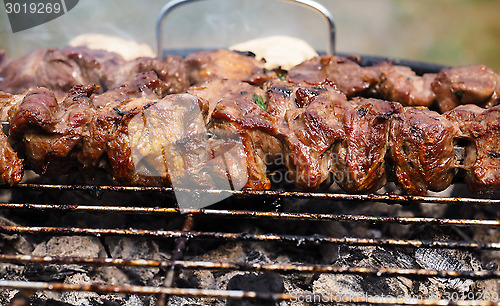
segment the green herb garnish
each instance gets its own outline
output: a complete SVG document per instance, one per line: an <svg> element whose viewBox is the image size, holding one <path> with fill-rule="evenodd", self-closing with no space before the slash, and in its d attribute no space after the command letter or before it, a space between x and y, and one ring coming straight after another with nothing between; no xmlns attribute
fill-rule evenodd
<svg viewBox="0 0 500 306"><path fill-rule="evenodd" d="M277 68L273 69L273 70L276 74L278 78L284 81L287 81L286 75L287 77L287 70L281 69L281 67Z"/></svg>
<svg viewBox="0 0 500 306"><path fill-rule="evenodd" d="M260 95L254 94L252 99L254 103L255 103L265 111L267 112L267 106L264 100Z"/></svg>
<svg viewBox="0 0 500 306"><path fill-rule="evenodd" d="M456 97L460 100L461 100L464 94L464 91L457 91L454 93Z"/></svg>

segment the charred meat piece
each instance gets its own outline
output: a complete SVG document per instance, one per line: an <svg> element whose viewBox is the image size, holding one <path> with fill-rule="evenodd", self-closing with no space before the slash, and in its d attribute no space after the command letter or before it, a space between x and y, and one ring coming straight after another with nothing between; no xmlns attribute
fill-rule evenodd
<svg viewBox="0 0 500 306"><path fill-rule="evenodd" d="M463 66L444 69L438 73L431 85L436 96L436 100L442 113L452 109L461 104L475 104L482 107L487 108L491 107L497 104L500 97L500 83L499 76L489 68L483 65L477 65L473 66Z"/></svg>
<svg viewBox="0 0 500 306"><path fill-rule="evenodd" d="M473 104L468 104L464 105L461 105L443 114L448 120L455 122L458 126L461 132L464 137L470 137L470 129L469 125L474 121L477 116L485 111L485 109Z"/></svg>
<svg viewBox="0 0 500 306"><path fill-rule="evenodd" d="M158 77L154 72L145 72L139 74L132 79L100 95L96 95L92 96L92 105L99 113L104 109L111 110L117 106L133 98L143 98L151 100L156 100L164 96L167 89L165 84ZM80 163L85 170L84 172L92 173L98 166L102 159L105 150L107 135L109 131L108 127L95 128L103 123L108 124L107 120L99 121L97 116L91 123L92 127L89 127L89 133L84 138L82 151L78 158Z"/></svg>
<svg viewBox="0 0 500 306"><path fill-rule="evenodd" d="M257 60L253 57L238 52L221 49L210 51L203 51L191 54L186 57L186 62L189 72L189 78L192 85L199 85L208 80L213 78L230 79L249 82L248 83L260 85L276 75L265 70L263 62Z"/></svg>
<svg viewBox="0 0 500 306"><path fill-rule="evenodd" d="M0 90L0 121L3 122L7 122L9 121L9 117L13 109L14 109L20 104L23 99L25 95L14 95L9 93L1 92Z"/></svg>
<svg viewBox="0 0 500 306"><path fill-rule="evenodd" d="M167 145L172 145L181 136L185 134L183 130L187 127L195 128L194 133L197 134L201 131L196 130L200 122L195 122L189 127L189 121L185 122L184 118L183 114L186 109L193 106L198 108L198 99L190 96L186 99L180 99L176 96L169 96L164 100L152 100L143 98L129 99L117 104L108 106L101 110L92 125L92 140L86 143L89 148L96 146L102 147L102 153L106 158L108 170L113 177L123 184L152 185L171 185L171 180L166 163ZM178 156L179 161L177 167L181 166L182 156ZM178 100L186 105L180 105L174 101ZM189 101L196 103L190 106ZM164 111L162 115L159 110Z"/></svg>
<svg viewBox="0 0 500 306"><path fill-rule="evenodd" d="M331 96L332 99L336 99L339 93L336 89L331 86L331 84L321 85L296 84L287 82L277 78L275 78L265 83L263 87L267 94L267 112L278 119L277 123L282 123L288 110L307 107L318 95L322 94Z"/></svg>
<svg viewBox="0 0 500 306"><path fill-rule="evenodd" d="M260 110L265 110L269 111L269 103L266 101L265 92L259 88L240 81L223 79L212 79L199 86L192 87L187 91L209 102L209 108L208 117L211 121L213 112L221 100L223 105L227 105L229 109L223 109L220 106L217 116L212 121L218 120L222 118L225 122L234 122L239 125L241 124L248 127L245 132L248 133L254 142L253 147L257 155L264 159L268 165L282 153L282 145L274 136L277 127L271 124L277 120L268 112L263 112ZM246 121L244 117L250 115L257 114L252 118L248 118ZM218 125L225 125L219 121ZM235 99L233 104L230 99Z"/></svg>
<svg viewBox="0 0 500 306"><path fill-rule="evenodd" d="M154 72L146 72L138 75L131 80L101 95L95 95L98 86L92 85L87 86L79 85L73 87L62 102L58 103L52 91L42 88L31 91L24 98L14 109L10 122L11 132L10 138L16 150L24 156L27 162L34 171L40 174L63 174L75 167L80 166L85 170L81 173L91 174L97 167L101 160L105 147L103 135L94 135L94 131L91 127L94 123L94 118L100 110L106 107L112 108L121 103L131 98L140 97L151 99L157 99L165 95L166 87ZM95 137L102 142L90 141Z"/></svg>
<svg viewBox="0 0 500 306"><path fill-rule="evenodd" d="M315 91L315 95L304 95L298 94L299 99L297 103L304 106L287 111L285 117L287 127L281 137L284 143L286 164L290 178L301 188L314 189L330 184L329 178L333 160L333 147L334 143L345 137L342 127L342 116L352 105L343 94L338 92L331 87L323 87L323 89ZM302 90L298 89L297 94Z"/></svg>
<svg viewBox="0 0 500 306"><path fill-rule="evenodd" d="M247 153L238 133L227 135L226 131L209 130L205 123L208 110L207 103L194 95L186 94L173 94L159 100L153 100L142 98L128 100L114 106L102 109L96 121L95 135L101 135L109 173L122 184L145 185L172 185L176 188L187 189L208 188L215 189L242 188L247 184L246 161Z"/></svg>
<svg viewBox="0 0 500 306"><path fill-rule="evenodd" d="M454 150L454 138L458 132L458 127L441 115L424 107L406 107L402 113L393 116L390 132L390 142L391 154L394 164L397 183L407 194L425 195L427 190L438 191L444 190L450 185L455 172L456 160Z"/></svg>
<svg viewBox="0 0 500 306"><path fill-rule="evenodd" d="M459 132L455 140L455 148L460 147L454 151L457 158L457 168L463 169L467 172L472 171L472 168L476 159L476 147L474 141L474 136L472 133L472 127L475 123L475 118L479 115L484 112L485 109L473 104L468 104L464 105L461 105L443 114L443 116L458 126Z"/></svg>
<svg viewBox="0 0 500 306"><path fill-rule="evenodd" d="M155 58L142 57L128 61L115 53L102 50L95 50L84 47L66 47L62 51L67 58L72 60L77 64L86 83L92 83L97 84L102 87L102 91L106 91L115 87L133 78L139 73L153 71L165 84L167 88L167 93L176 93L184 91L189 85L186 66L182 57L178 56L168 56L163 60Z"/></svg>
<svg viewBox="0 0 500 306"><path fill-rule="evenodd" d="M278 120L279 123L283 123L285 118L286 112L289 110L301 107L302 106L297 105L297 89L299 89L299 86L277 78L264 83L264 90L266 90L267 98L267 112ZM311 93L311 95L315 95L317 93Z"/></svg>
<svg viewBox="0 0 500 306"><path fill-rule="evenodd" d="M281 142L276 137L279 127L275 123L275 118L266 112L267 108L265 93L262 89L242 82L237 83L233 83L233 89L227 92L221 97L208 97L211 105L217 100L211 119L216 129L225 130L241 135L246 153L248 181L245 187L257 189L268 189L270 186L270 182L266 175L267 164L272 164L275 159L283 155L283 150ZM212 82L218 82L214 79Z"/></svg>
<svg viewBox="0 0 500 306"><path fill-rule="evenodd" d="M23 160L19 158L17 154L13 149L10 144L7 137L3 131L0 131L0 180L6 182L11 185L15 184L21 181L24 173ZM8 122L9 118L9 114L22 100L24 96L22 95L16 95L0 92L0 119L3 128L3 122Z"/></svg>
<svg viewBox="0 0 500 306"><path fill-rule="evenodd" d="M76 165L77 155L81 152L82 139L88 131L87 129L96 112L94 108L90 97L97 89L96 85L86 86L80 85L72 88L62 103L58 103L52 91L44 88L38 88L29 92L15 109L10 120L10 138L16 151L23 153L27 162L34 171L40 174L64 174Z"/></svg>
<svg viewBox="0 0 500 306"><path fill-rule="evenodd" d="M435 95L431 88L431 84L434 80L436 74L425 74L422 76L418 76L410 67L395 65L385 62L368 68L373 70L380 76L380 83L375 88L376 95L378 98L401 103L405 106L424 106L428 107L432 105L435 99Z"/></svg>
<svg viewBox="0 0 500 306"><path fill-rule="evenodd" d="M332 165L332 145L342 135L341 120L344 112L353 106L345 96L330 85L314 85L289 83L275 78L264 85L267 95L267 111L277 128L278 133L274 135L281 140L284 152L280 155L279 164L285 164L287 168L286 180L306 189L312 189L319 188L330 183L329 176Z"/></svg>
<svg viewBox="0 0 500 306"><path fill-rule="evenodd" d="M376 72L370 69L364 68L351 59L329 55L317 57L302 63L289 70L288 75L288 80L293 83L302 84L310 84L321 85L330 82L336 85L341 92L350 97L362 94L370 87L378 82L378 77Z"/></svg>
<svg viewBox="0 0 500 306"><path fill-rule="evenodd" d="M16 153L9 144L8 137L0 130L0 179L10 185L13 185L20 182L22 180L24 172L23 164L23 160L18 157Z"/></svg>
<svg viewBox="0 0 500 306"><path fill-rule="evenodd" d="M394 115L402 112L403 108L399 103L373 99L367 99L359 98L354 100L357 106L347 110L343 117L343 125L345 138L335 144L333 170L336 182L344 191L355 193L364 193L377 191L387 183L388 177L386 162L386 153L389 147L389 132L391 119Z"/></svg>
<svg viewBox="0 0 500 306"><path fill-rule="evenodd" d="M184 60L181 56L172 56L165 56L163 60L160 60L156 58L141 57L129 62L132 67L130 76L127 78L129 79L139 73L153 71L158 75L158 78L164 82L167 90L165 94L171 94L184 92L189 86L189 79L187 66ZM119 85L122 82L118 82Z"/></svg>
<svg viewBox="0 0 500 306"><path fill-rule="evenodd" d="M157 99L166 95L168 88L164 82L158 78L158 76L153 72L153 71L140 73L131 79L114 88L109 90L102 94L93 96L93 105L99 109L111 105L119 103L131 98L142 98Z"/></svg>
<svg viewBox="0 0 500 306"><path fill-rule="evenodd" d="M31 87L39 86L54 90L63 91L67 91L75 85L88 83L81 73L77 63L67 57L61 50L54 48L47 49L41 48L31 52L16 60L12 60L4 67L3 72L4 79L0 84L0 90L11 93L18 94L22 93Z"/></svg>
<svg viewBox="0 0 500 306"><path fill-rule="evenodd" d="M100 92L106 91L117 86L143 72L153 71L167 86L166 93L183 92L188 86L187 70L184 61L181 57L167 57L163 60L152 58L140 58L130 61L126 61L117 54L101 50L94 50L83 47L68 47L61 50L53 48L49 49L38 49L18 59L10 61L3 69L4 79L0 84L0 90L12 93L21 93L31 87L38 86L61 92L67 92L74 86L81 84L95 84L100 86Z"/></svg>
<svg viewBox="0 0 500 306"><path fill-rule="evenodd" d="M209 104L208 118L211 118L213 112L219 101L224 97L229 95L234 96L243 95L247 95L253 96L257 88L253 86L242 82L237 80L225 79L221 79L215 78L207 81L200 85L191 87L186 91L189 93L197 96L207 101Z"/></svg>
<svg viewBox="0 0 500 306"><path fill-rule="evenodd" d="M473 138L472 143L469 148L469 159L472 161L466 164L471 166L467 167L466 182L471 191L478 194L489 194L498 193L500 189L500 105L486 110L476 116L474 121L468 127L468 134Z"/></svg>

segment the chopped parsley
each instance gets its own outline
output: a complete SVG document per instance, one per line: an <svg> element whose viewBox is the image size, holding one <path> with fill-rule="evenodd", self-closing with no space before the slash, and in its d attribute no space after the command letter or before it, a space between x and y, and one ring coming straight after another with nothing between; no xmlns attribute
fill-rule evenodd
<svg viewBox="0 0 500 306"><path fill-rule="evenodd" d="M277 74L277 77L282 80L284 81L288 80L286 78L286 75L284 74Z"/></svg>
<svg viewBox="0 0 500 306"><path fill-rule="evenodd" d="M280 67L274 69L273 70L276 74L278 78L284 81L287 81L287 79L286 77L288 72Z"/></svg>
<svg viewBox="0 0 500 306"><path fill-rule="evenodd" d="M264 100L260 95L254 94L252 99L254 103L255 103L265 111L267 112L267 106Z"/></svg>
<svg viewBox="0 0 500 306"><path fill-rule="evenodd" d="M454 93L456 97L460 100L461 100L464 94L464 91L457 91Z"/></svg>

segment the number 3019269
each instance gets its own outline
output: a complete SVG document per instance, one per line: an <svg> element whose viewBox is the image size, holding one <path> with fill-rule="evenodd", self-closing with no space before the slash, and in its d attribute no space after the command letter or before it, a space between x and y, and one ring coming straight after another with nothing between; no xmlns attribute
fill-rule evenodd
<svg viewBox="0 0 500 306"><path fill-rule="evenodd" d="M60 3L35 3L24 3L23 4L17 3L5 3L6 11L9 14L49 14L53 13L57 14L61 12L62 8Z"/></svg>

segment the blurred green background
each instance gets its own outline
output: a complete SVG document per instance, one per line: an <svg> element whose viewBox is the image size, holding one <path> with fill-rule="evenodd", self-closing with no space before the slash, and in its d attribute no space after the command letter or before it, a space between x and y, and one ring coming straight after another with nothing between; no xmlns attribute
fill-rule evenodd
<svg viewBox="0 0 500 306"><path fill-rule="evenodd" d="M336 22L338 51L413 59L451 65L485 64L500 72L500 0L349 0L317 0L330 10ZM305 39L320 51L326 48L328 37L324 20L313 12L280 1L260 0L207 0L190 4L177 10L165 23L165 48L223 47L255 37L279 34L293 35ZM10 56L17 57L37 47L63 47L72 38L79 34L91 32L118 36L148 44L155 50L155 25L160 10L169 1L153 0L81 0L76 7L64 15L43 25L17 33L12 33L5 10L0 8L0 49L5 49Z"/></svg>

